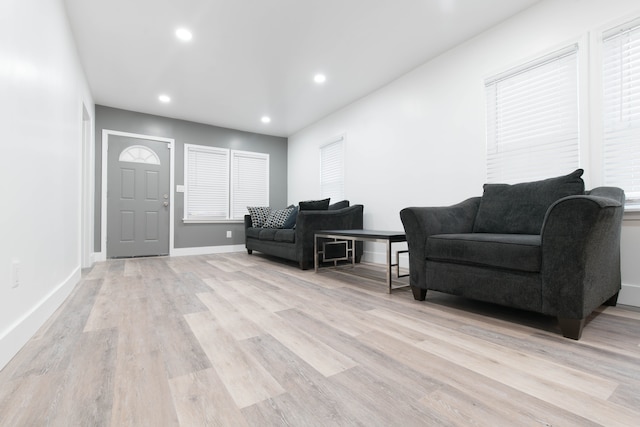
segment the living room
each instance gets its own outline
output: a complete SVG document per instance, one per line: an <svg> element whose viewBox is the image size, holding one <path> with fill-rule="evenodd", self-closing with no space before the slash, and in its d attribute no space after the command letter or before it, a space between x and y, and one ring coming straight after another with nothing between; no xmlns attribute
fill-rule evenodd
<svg viewBox="0 0 640 427"><path fill-rule="evenodd" d="M581 165L584 169L587 189L603 184L600 154L602 102L599 95L598 68L599 42L603 32L639 17L640 11L636 1L544 0L445 52L361 98L287 136L286 191L271 189L279 207L320 196L318 151L320 146L343 135L345 151L345 197L364 206L365 228L403 230L398 211L407 206L444 206L481 194L486 179L486 103L484 82L490 77L573 44L579 45L580 113L590 119L581 121ZM3 216L2 275L0 294L0 366L5 366L57 309L80 281L83 269L93 266L101 243L94 238L99 216L93 205L97 197L94 184L99 173L94 166L97 132L83 128L83 123L95 124L98 119L90 84L85 75L62 2L23 1L4 2L0 42L5 59L0 70L1 110L9 144L0 169L8 198ZM622 225L622 290L617 303L640 308L640 266L636 259L640 240L640 220L629 210ZM372 245L368 247L365 260L375 263L382 259L382 249ZM223 236L213 246L228 246Z"/></svg>

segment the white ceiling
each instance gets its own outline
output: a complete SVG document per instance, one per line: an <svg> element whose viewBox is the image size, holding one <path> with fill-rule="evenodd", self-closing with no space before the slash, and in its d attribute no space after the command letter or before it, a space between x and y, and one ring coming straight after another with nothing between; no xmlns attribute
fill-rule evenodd
<svg viewBox="0 0 640 427"><path fill-rule="evenodd" d="M432 58L534 4L537 0L91 0L64 0L81 59L96 104L272 135L288 136L390 82ZM193 33L193 39L187 43L179 41L173 34L178 27L188 27ZM313 76L320 72L326 74L327 80L322 86L313 82ZM157 98L162 92L173 98L169 104L161 104ZM271 124L263 124L260 119L264 114L272 118Z"/></svg>

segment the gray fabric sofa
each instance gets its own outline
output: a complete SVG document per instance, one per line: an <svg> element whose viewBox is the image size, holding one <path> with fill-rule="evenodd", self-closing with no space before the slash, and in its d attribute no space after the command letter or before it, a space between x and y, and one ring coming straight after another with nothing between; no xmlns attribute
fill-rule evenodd
<svg viewBox="0 0 640 427"><path fill-rule="evenodd" d="M403 209L400 214L407 236L410 267L410 283L415 300L424 300L429 289L558 317L561 333L567 338L580 339L586 317L601 304L615 305L621 285L620 268L620 238L625 196L621 188L601 187L585 192L581 176L584 171L580 169L568 175L541 181L513 185L485 184L483 196L471 198L450 207L411 207Z"/></svg>
<svg viewBox="0 0 640 427"><path fill-rule="evenodd" d="M297 214L294 228L283 229L252 227L251 215L246 215L244 219L245 227L245 245L249 255L254 251L298 262L300 268L304 270L314 267L314 236L317 231L324 230L363 229L363 205L357 205L350 206L349 201L342 201L329 206L327 210L300 210ZM362 243L358 242L355 253L356 262L360 262L363 250Z"/></svg>

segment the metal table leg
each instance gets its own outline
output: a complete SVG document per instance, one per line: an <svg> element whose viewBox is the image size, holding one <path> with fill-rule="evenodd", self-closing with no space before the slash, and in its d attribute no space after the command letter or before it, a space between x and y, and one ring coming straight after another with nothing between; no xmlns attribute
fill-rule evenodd
<svg viewBox="0 0 640 427"><path fill-rule="evenodd" d="M391 294L392 290L392 280L391 251L391 242L387 240L386 245L386 280L388 288L388 293Z"/></svg>

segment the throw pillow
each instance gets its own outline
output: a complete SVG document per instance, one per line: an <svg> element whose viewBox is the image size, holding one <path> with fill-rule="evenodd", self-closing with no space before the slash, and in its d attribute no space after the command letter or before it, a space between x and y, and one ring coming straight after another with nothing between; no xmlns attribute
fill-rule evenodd
<svg viewBox="0 0 640 427"><path fill-rule="evenodd" d="M344 200L340 201L330 205L328 208L328 210L337 210L345 208L350 206L350 202L347 200Z"/></svg>
<svg viewBox="0 0 640 427"><path fill-rule="evenodd" d="M263 224L263 228L272 228L274 229L283 228L283 225L290 215L294 208L284 208L286 209L275 210L271 210L271 211L267 219Z"/></svg>
<svg viewBox="0 0 640 427"><path fill-rule="evenodd" d="M349 208L349 201L347 200L341 200L341 201L333 203L334 204L329 205L329 210L332 211L336 211L339 209Z"/></svg>
<svg viewBox="0 0 640 427"><path fill-rule="evenodd" d="M271 210L270 207L247 207L250 214L252 223L252 227L257 228L262 227L264 223L267 219Z"/></svg>
<svg viewBox="0 0 640 427"><path fill-rule="evenodd" d="M299 201L299 211L308 210L327 210L329 205L330 198L326 198L328 199L317 200Z"/></svg>
<svg viewBox="0 0 640 427"><path fill-rule="evenodd" d="M282 226L282 228L287 229L291 229L295 227L296 222L299 209L297 206L289 205L291 206L287 207L292 209L292 211Z"/></svg>
<svg viewBox="0 0 640 427"><path fill-rule="evenodd" d="M584 182L581 177L584 172L581 168L567 175L539 181L523 183L513 185L503 184L484 184L484 191L476 217L473 232L520 234L540 234L545 215L549 207L559 199L568 196L584 194Z"/></svg>

